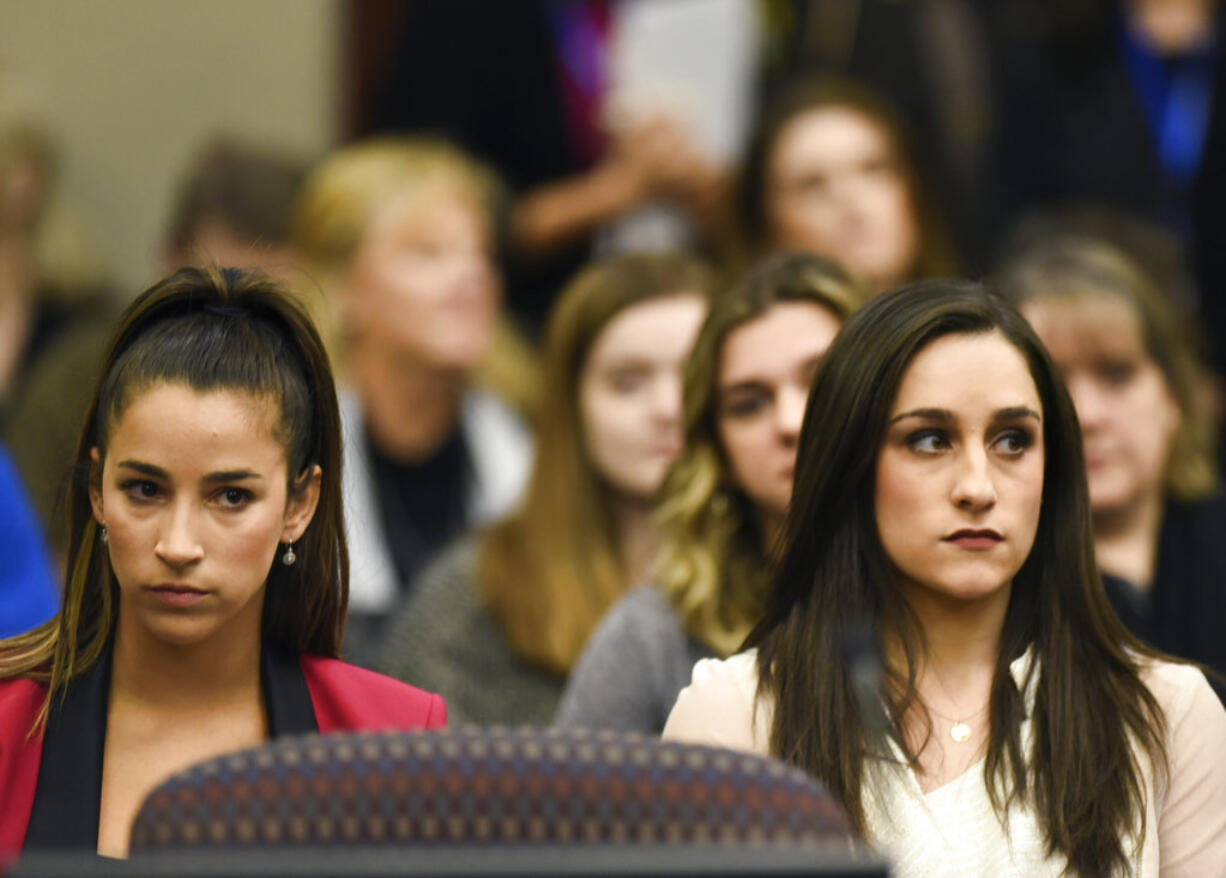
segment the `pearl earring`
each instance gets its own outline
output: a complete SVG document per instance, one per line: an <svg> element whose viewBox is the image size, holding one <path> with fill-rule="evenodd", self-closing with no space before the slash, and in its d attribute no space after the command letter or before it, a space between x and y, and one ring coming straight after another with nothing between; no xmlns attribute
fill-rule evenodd
<svg viewBox="0 0 1226 878"><path fill-rule="evenodd" d="M292 540L286 544L286 548L281 558L282 563L286 566L292 566L295 562L297 558L296 554L294 553Z"/></svg>

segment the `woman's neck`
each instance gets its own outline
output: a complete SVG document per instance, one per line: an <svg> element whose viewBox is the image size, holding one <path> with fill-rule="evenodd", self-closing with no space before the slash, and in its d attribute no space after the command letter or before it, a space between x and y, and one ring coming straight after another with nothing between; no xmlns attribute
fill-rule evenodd
<svg viewBox="0 0 1226 878"><path fill-rule="evenodd" d="M925 699L938 700L942 694L960 710L986 703L1000 652L1001 638L1012 585L1006 585L980 600L955 599L924 589L910 589L906 596L917 616L924 633L926 648L919 671L921 694ZM890 660L902 671L901 650L897 650Z"/></svg>
<svg viewBox="0 0 1226 878"><path fill-rule="evenodd" d="M1122 578L1138 588L1146 589L1152 584L1163 513L1164 499L1160 490L1155 490L1137 502L1121 509L1095 512L1093 518L1095 550L1098 566L1103 572Z"/></svg>
<svg viewBox="0 0 1226 878"><path fill-rule="evenodd" d="M260 662L261 640L258 614L254 614L255 624L241 624L247 620L235 619L229 629L199 643L183 646L166 643L139 625L127 625L120 619L115 636L111 688L111 703L138 704L155 710L176 712L180 707L196 711L207 705L226 705L260 698Z"/></svg>
<svg viewBox="0 0 1226 878"><path fill-rule="evenodd" d="M622 496L616 496L611 499L611 506L618 559L624 572L627 588L644 583L651 574L659 543L659 534L653 518L654 505L639 499Z"/></svg>
<svg viewBox="0 0 1226 878"><path fill-rule="evenodd" d="M351 375L362 401L366 425L376 446L393 459L403 462L418 462L429 458L451 435L459 418L460 403L466 376L450 371L432 368L415 358L390 346L371 341L355 343L351 356Z"/></svg>

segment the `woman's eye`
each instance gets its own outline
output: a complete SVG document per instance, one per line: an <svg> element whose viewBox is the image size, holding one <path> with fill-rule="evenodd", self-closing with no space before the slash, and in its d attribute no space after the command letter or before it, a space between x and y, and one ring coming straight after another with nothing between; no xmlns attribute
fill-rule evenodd
<svg viewBox="0 0 1226 878"><path fill-rule="evenodd" d="M811 196L823 194L828 187L828 181L823 175L809 175L798 178L792 181L789 187L791 191L802 196Z"/></svg>
<svg viewBox="0 0 1226 878"><path fill-rule="evenodd" d="M1136 367L1132 362L1118 361L1101 363L1097 370L1101 380L1107 385L1113 387L1121 387L1127 384L1132 378L1136 371Z"/></svg>
<svg viewBox="0 0 1226 878"><path fill-rule="evenodd" d="M745 419L753 417L765 409L769 403L769 398L765 395L758 394L749 396L738 397L725 403L723 411L725 416L737 419Z"/></svg>
<svg viewBox="0 0 1226 878"><path fill-rule="evenodd" d="M130 498L139 501L146 501L154 499L159 495L159 487L151 481L134 479L125 482L120 486L122 491Z"/></svg>
<svg viewBox="0 0 1226 878"><path fill-rule="evenodd" d="M890 174L894 173L894 167L893 163L889 158L882 156L875 156L862 163L860 169L863 174L870 176L874 176Z"/></svg>
<svg viewBox="0 0 1226 878"><path fill-rule="evenodd" d="M949 447L949 440L942 432L931 430L915 432L906 438L906 444L908 448L922 454L936 454Z"/></svg>
<svg viewBox="0 0 1226 878"><path fill-rule="evenodd" d="M1011 456L1021 456L1033 443L1033 439L1028 432L1017 430L1012 430L1001 435L996 441L996 446L1005 454Z"/></svg>
<svg viewBox="0 0 1226 878"><path fill-rule="evenodd" d="M217 499L220 505L229 508L240 508L246 505L252 498L251 492L245 489L237 488L226 488L219 492Z"/></svg>
<svg viewBox="0 0 1226 878"><path fill-rule="evenodd" d="M620 370L610 374L609 383L613 390L618 393L631 393L643 387L647 379L646 373L641 370Z"/></svg>

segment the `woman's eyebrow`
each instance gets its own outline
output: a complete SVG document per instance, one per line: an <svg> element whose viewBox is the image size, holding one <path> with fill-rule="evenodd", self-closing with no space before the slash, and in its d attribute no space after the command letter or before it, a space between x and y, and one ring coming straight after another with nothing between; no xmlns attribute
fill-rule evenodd
<svg viewBox="0 0 1226 878"><path fill-rule="evenodd" d="M758 390L769 390L773 389L773 385L767 380L759 378L745 378L745 379L732 382L719 386L716 390L717 394L729 394L743 391Z"/></svg>
<svg viewBox="0 0 1226 878"><path fill-rule="evenodd" d="M204 477L204 481L212 483L217 482L230 482L254 479L262 479L263 476L251 470L234 470L230 471L223 471L211 473Z"/></svg>
<svg viewBox="0 0 1226 878"><path fill-rule="evenodd" d="M919 418L942 422L951 422L955 420L955 417L951 411L947 409L937 408L920 408L898 414L891 419L889 423L893 424L901 420L908 418Z"/></svg>
<svg viewBox="0 0 1226 878"><path fill-rule="evenodd" d="M1040 414L1027 406L1004 407L993 414L993 421L1004 421L1019 420L1029 418L1042 423L1042 418Z"/></svg>
<svg viewBox="0 0 1226 878"><path fill-rule="evenodd" d="M125 460L117 463L117 468L126 469L131 469L148 476L161 479L168 479L169 475L164 469L148 463L134 460Z"/></svg>
<svg viewBox="0 0 1226 878"><path fill-rule="evenodd" d="M920 408L898 414L891 419L889 423L893 424L907 418L918 418L945 423L954 422L956 418L953 412L947 409L937 408ZM1041 415L1032 408L1023 405L1002 408L993 413L992 418L993 422L1025 419L1029 418L1041 422Z"/></svg>

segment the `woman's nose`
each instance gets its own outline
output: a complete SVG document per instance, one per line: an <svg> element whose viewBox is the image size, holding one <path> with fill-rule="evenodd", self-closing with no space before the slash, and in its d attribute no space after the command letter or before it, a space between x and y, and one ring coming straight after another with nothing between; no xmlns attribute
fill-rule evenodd
<svg viewBox="0 0 1226 878"><path fill-rule="evenodd" d="M952 493L953 502L960 507L976 511L990 509L995 503L997 497L986 454L981 451L967 451L960 456L959 469Z"/></svg>
<svg viewBox="0 0 1226 878"><path fill-rule="evenodd" d="M801 430L807 398L808 387L781 387L776 398L775 412L776 420L776 427L781 437L787 442L794 443L798 438Z"/></svg>
<svg viewBox="0 0 1226 878"><path fill-rule="evenodd" d="M194 511L188 501L172 505L168 510L154 552L160 560L171 566L180 567L197 562L203 557L203 547L195 531Z"/></svg>

